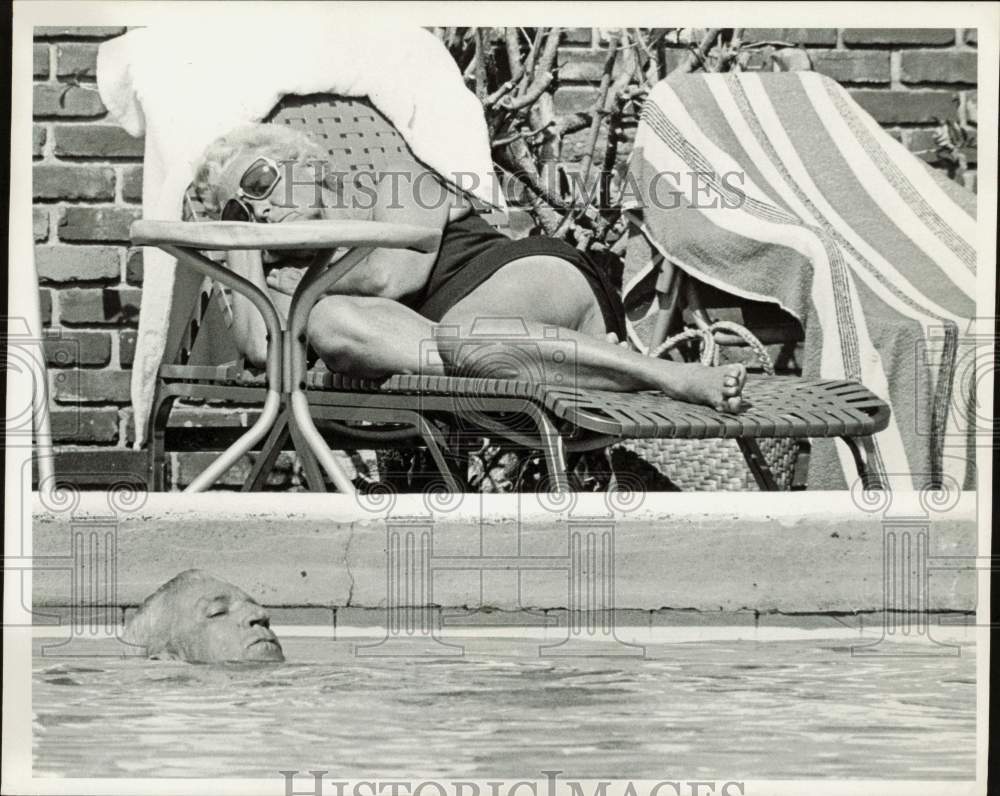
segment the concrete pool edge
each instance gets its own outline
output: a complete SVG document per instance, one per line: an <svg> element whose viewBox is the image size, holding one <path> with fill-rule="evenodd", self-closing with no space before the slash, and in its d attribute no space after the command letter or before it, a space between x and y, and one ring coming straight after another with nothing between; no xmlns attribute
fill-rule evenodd
<svg viewBox="0 0 1000 796"><path fill-rule="evenodd" d="M919 493L896 494L874 510L845 493L678 495L650 496L637 507L610 506L601 495L573 496L565 502L528 495L435 497L394 495L391 506L337 495L221 495L151 494L125 510L112 506L106 493L79 493L70 507L33 497L33 556L44 563L33 571L33 603L37 608L71 604L74 539L98 537L116 556L97 550L91 565L117 561L112 603L132 606L179 570L199 566L240 585L263 603L277 608L384 609L387 600L386 551L391 538L428 541L434 603L443 606L488 605L498 609L560 609L568 605L566 562L572 539L613 539L613 602L619 609L654 613L664 608L770 616L850 614L883 610L887 568L882 555L889 538L926 545L924 608L935 611L975 611L976 572L953 565L976 553L975 493L964 494L943 510Z"/></svg>

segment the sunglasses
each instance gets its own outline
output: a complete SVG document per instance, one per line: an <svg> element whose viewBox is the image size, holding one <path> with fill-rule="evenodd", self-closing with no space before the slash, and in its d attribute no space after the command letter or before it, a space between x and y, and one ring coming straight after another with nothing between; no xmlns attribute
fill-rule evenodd
<svg viewBox="0 0 1000 796"><path fill-rule="evenodd" d="M269 158L260 157L249 166L240 179L239 188L240 195L228 200L224 206L221 215L221 221L240 221L245 222L254 220L254 212L242 199L262 200L268 197L274 190L280 180L281 176L277 163Z"/></svg>

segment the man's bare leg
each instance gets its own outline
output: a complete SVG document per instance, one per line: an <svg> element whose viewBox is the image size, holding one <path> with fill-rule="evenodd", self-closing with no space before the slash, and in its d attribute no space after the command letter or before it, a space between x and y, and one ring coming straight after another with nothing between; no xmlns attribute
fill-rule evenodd
<svg viewBox="0 0 1000 796"><path fill-rule="evenodd" d="M646 356L621 348L608 341L600 308L586 279L573 265L558 258L543 256L523 258L507 265L449 310L440 323L459 330L451 342L439 343L440 354L449 368L462 371L472 368L470 375L515 378L530 375L504 371L517 366L515 357L476 357L474 344L485 336L493 341L509 331L512 319L525 329L533 347L537 346L544 360L545 374L560 375L562 384L571 383L578 387L619 391L657 389L677 399L710 405L720 411L738 411L746 373L743 365L735 364L712 368L695 363L678 363ZM572 360L556 355L567 350L567 343L576 356ZM546 328L560 327L556 339L545 336Z"/></svg>
<svg viewBox="0 0 1000 796"><path fill-rule="evenodd" d="M600 309L587 281L574 266L556 257L530 257L510 263L449 310L439 325L457 329L457 335L442 335L438 325L391 299L349 296L328 296L318 303L309 318L309 339L329 369L375 379L396 373L438 375L458 373L496 378L533 378L538 368L521 373L509 369L516 357L476 357L477 346L486 335L493 345L510 331L510 319L515 320L544 359L544 374L579 387L620 391L656 389L678 399L707 404L721 411L738 411L746 370L741 364L714 368L650 358L608 342ZM553 326L559 328L555 340L545 335ZM563 359L568 346L576 356Z"/></svg>
<svg viewBox="0 0 1000 796"><path fill-rule="evenodd" d="M330 370L368 378L378 378L398 374L445 375L446 370L436 346L434 329L436 324L395 300L382 298L349 296L327 296L318 302L310 314L307 331L310 343Z"/></svg>

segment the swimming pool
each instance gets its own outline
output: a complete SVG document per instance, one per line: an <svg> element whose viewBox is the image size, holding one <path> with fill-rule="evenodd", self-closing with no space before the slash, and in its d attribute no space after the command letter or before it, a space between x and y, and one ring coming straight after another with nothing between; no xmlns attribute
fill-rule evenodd
<svg viewBox="0 0 1000 796"><path fill-rule="evenodd" d="M33 753L35 776L112 777L231 777L280 778L280 770L327 770L332 778L370 777L541 778L544 770L561 770L568 777L664 778L672 777L944 779L975 777L976 647L967 641L953 657L852 657L847 640L804 636L790 640L716 639L686 643L648 642L645 658L539 658L537 639L485 637L467 639L464 656L428 658L356 657L353 641L326 637L283 637L288 663L268 666L203 666L132 659L42 657L37 639L33 664Z"/></svg>

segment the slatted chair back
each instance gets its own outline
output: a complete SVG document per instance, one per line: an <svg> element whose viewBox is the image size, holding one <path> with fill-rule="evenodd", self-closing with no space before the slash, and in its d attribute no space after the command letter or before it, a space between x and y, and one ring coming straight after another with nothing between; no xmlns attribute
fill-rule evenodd
<svg viewBox="0 0 1000 796"><path fill-rule="evenodd" d="M326 94L286 96L265 120L272 123L285 124L308 135L328 152L331 164L341 171L378 173L386 170L403 158L419 163L403 136L367 99ZM492 211L479 200L470 196L472 205L497 229L505 229L508 225L507 215L500 211Z"/></svg>

